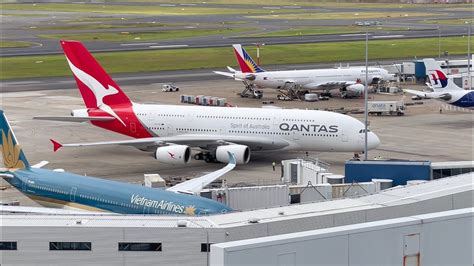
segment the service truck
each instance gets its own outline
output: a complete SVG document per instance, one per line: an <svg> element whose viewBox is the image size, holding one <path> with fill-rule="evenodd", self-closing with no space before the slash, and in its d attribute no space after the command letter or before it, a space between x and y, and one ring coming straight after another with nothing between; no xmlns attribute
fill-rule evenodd
<svg viewBox="0 0 474 266"><path fill-rule="evenodd" d="M395 115L400 116L405 114L405 105L403 101L369 101L368 104L368 114L371 115Z"/></svg>

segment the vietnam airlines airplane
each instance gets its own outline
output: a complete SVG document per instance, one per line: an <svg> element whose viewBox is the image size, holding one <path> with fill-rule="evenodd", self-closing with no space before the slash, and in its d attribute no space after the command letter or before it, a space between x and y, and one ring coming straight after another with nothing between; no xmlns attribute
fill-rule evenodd
<svg viewBox="0 0 474 266"><path fill-rule="evenodd" d="M430 83L430 88L434 91L426 92L407 89L403 91L413 94L426 98L430 98L455 106L468 109L474 109L474 90L465 90L459 87L453 82L451 78L448 78L440 66L435 60L431 58L423 59L425 66L427 75L428 75Z"/></svg>
<svg viewBox="0 0 474 266"><path fill-rule="evenodd" d="M27 196L44 206L49 207L62 208L70 210L86 210L94 212L110 212L124 214L153 214L176 215L204 215L224 213L231 211L229 207L215 201L191 194L199 192L203 187L235 168L235 158L232 154L228 154L230 163L223 168L209 174L183 182L165 190L151 188L114 181L43 169L36 165L30 166L2 110L0 110L0 125L1 135L0 150L3 160L3 165L0 169L0 176ZM29 208L13 206L9 208L2 208L1 211L18 212L61 213L57 209L41 208Z"/></svg>
<svg viewBox="0 0 474 266"><path fill-rule="evenodd" d="M194 156L195 159L203 159L207 162L228 162L228 151L235 155L238 164L249 163L251 152L270 152L291 150L333 152L362 152L364 148L364 124L358 120L349 116L333 112L310 110L217 107L197 106L144 104L133 103L104 70L80 42L72 41L61 41L68 63L73 73L87 109L73 110L70 117L44 117L40 119L70 121L88 121L99 127L135 138L131 140L112 141L85 143L61 144L53 140L55 151L61 147L93 146L98 145L122 145L135 147L141 150L153 152L155 159L162 163L175 164L187 164L191 157L191 147L201 151ZM368 146L371 150L379 145L379 139L373 132L369 132Z"/></svg>
<svg viewBox="0 0 474 266"><path fill-rule="evenodd" d="M327 91L338 88L344 96L358 96L364 93L365 75L366 70L365 67L348 68L328 69L297 70L285 71L265 71L259 66L255 62L240 44L233 45L235 55L241 71L237 71L229 67L228 68L231 72L214 71L214 73L234 78L249 84L254 84L258 87L263 88L284 89L291 85L304 90L323 90ZM376 68L370 67L368 70L368 84L374 84L382 80L393 80L394 76L388 73L388 71L382 68Z"/></svg>

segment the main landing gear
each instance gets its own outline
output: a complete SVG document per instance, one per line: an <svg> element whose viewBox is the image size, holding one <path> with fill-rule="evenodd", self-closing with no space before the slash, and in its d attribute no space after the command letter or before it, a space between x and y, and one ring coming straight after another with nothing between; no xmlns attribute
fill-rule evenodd
<svg viewBox="0 0 474 266"><path fill-rule="evenodd" d="M194 155L194 157L195 160L203 160L207 163L216 163L218 162L215 155L214 155L210 152L200 152Z"/></svg>

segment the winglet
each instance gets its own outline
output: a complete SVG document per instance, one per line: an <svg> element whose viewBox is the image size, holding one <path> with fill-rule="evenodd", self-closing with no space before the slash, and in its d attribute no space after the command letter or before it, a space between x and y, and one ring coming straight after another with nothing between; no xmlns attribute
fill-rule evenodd
<svg viewBox="0 0 474 266"><path fill-rule="evenodd" d="M58 142L53 139L50 139L51 143L52 141L53 147L53 151L55 152L60 149L63 145L62 144Z"/></svg>

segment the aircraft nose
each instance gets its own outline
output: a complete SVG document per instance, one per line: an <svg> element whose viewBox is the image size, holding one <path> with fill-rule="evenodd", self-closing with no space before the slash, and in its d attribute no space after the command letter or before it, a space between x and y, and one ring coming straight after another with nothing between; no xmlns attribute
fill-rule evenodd
<svg viewBox="0 0 474 266"><path fill-rule="evenodd" d="M372 132L368 133L368 149L374 149L380 145L380 140L376 134Z"/></svg>

